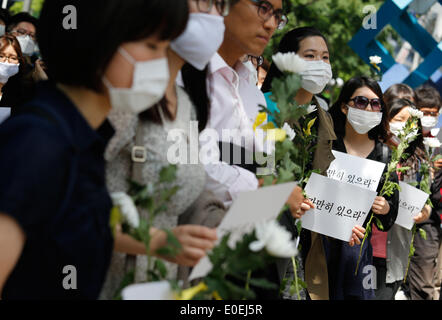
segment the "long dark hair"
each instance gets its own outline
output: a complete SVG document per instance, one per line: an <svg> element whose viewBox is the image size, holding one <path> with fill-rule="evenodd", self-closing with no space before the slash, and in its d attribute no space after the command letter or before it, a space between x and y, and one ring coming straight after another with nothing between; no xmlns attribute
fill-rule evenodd
<svg viewBox="0 0 442 320"><path fill-rule="evenodd" d="M381 101L382 107L382 120L380 124L368 132L368 135L371 140L378 140L383 142L387 142L391 135L389 132L389 123L388 112L384 102L383 101L383 93L378 83L374 80L364 76L359 76L351 79L344 84L338 99L330 109L329 112L333 118L335 133L339 138L343 138L345 135L345 130L347 118L341 109L342 105L347 104L354 93L358 88L366 87L373 91L377 95Z"/></svg>
<svg viewBox="0 0 442 320"><path fill-rule="evenodd" d="M405 84L399 83L401 84L395 84L391 86L385 91L384 96L384 101L387 105L392 101L396 99L403 98L407 99L413 103L417 103L417 98L414 90L409 86Z"/></svg>
<svg viewBox="0 0 442 320"><path fill-rule="evenodd" d="M292 30L285 34L280 43L278 47L278 52L283 53L293 52L297 53L300 48L300 42L305 39L310 37L314 37L318 36L323 38L329 48L328 42L324 35L317 29L313 27L300 27ZM267 92L271 91L271 84L274 78L282 76L282 73L273 62L264 82L262 88L261 87L262 92Z"/></svg>

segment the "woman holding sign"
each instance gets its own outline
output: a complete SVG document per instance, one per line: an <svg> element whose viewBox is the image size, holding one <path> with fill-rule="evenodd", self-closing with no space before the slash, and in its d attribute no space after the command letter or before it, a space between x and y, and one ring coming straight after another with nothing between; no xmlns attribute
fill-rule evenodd
<svg viewBox="0 0 442 320"><path fill-rule="evenodd" d="M355 77L348 81L344 86L337 101L330 110L334 123L335 131L337 138L333 145L334 150L356 156L388 164L390 159L390 149L383 143L389 140L387 111L383 99L382 91L377 82L366 77ZM355 272L361 246L350 247L347 243L333 239L325 239L324 244L328 259L329 282L330 290L330 299L373 299L376 278L373 267L372 247L370 242L371 234L363 246L359 265L356 276ZM371 210L382 224L384 231L389 230L393 225L397 215L399 194L397 190L389 197L376 197ZM376 191L379 193L384 183L384 174ZM399 181L395 172L389 179L394 182ZM364 226L368 221L368 214Z"/></svg>

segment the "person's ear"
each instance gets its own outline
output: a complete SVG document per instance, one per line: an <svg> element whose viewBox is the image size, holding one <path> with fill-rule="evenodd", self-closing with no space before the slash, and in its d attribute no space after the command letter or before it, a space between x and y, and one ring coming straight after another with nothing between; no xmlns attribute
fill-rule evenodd
<svg viewBox="0 0 442 320"><path fill-rule="evenodd" d="M347 116L348 112L348 106L346 104L342 103L341 108L341 112Z"/></svg>

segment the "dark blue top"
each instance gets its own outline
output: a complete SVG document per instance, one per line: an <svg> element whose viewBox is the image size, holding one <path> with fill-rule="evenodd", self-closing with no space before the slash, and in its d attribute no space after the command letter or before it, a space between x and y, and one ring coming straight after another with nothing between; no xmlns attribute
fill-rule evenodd
<svg viewBox="0 0 442 320"><path fill-rule="evenodd" d="M105 171L104 150L114 131L107 120L98 130L93 130L68 98L51 83L42 83L38 88L36 97L21 109L21 113L10 118L0 126L0 212L10 215L18 222L26 235L26 242L20 258L3 289L2 299L94 299L98 298L108 268L113 247L113 239L109 225L111 202L105 183ZM63 285L63 279L67 284L74 285L75 275L77 289L66 290ZM64 274L63 270L66 265L76 267L76 275L72 270Z"/></svg>

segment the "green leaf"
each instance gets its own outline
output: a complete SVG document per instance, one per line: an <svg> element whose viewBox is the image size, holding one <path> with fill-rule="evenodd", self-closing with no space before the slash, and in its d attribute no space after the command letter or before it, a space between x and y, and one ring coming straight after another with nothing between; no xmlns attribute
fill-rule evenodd
<svg viewBox="0 0 442 320"><path fill-rule="evenodd" d="M121 294L123 289L128 286L135 282L135 275L134 271L129 271L131 272L126 273L123 278L115 294L113 300L122 300L122 298Z"/></svg>
<svg viewBox="0 0 442 320"><path fill-rule="evenodd" d="M419 235L420 235L422 239L427 240L427 235L426 231L421 228L417 229L419 230Z"/></svg>
<svg viewBox="0 0 442 320"><path fill-rule="evenodd" d="M257 287L265 289L275 289L277 288L276 284L271 282L266 279L262 278L259 279L253 278L252 277L249 281L250 284L256 287Z"/></svg>
<svg viewBox="0 0 442 320"><path fill-rule="evenodd" d="M379 219L375 217L376 224L377 228L381 231L384 231L384 228L381 221Z"/></svg>
<svg viewBox="0 0 442 320"><path fill-rule="evenodd" d="M167 275L167 269L163 261L159 259L155 259L154 266L154 270L156 270L158 271L161 278L161 279L165 279Z"/></svg>
<svg viewBox="0 0 442 320"><path fill-rule="evenodd" d="M169 166L162 168L159 175L159 182L162 183L170 183L175 181L176 180L177 166L175 165L169 165Z"/></svg>

